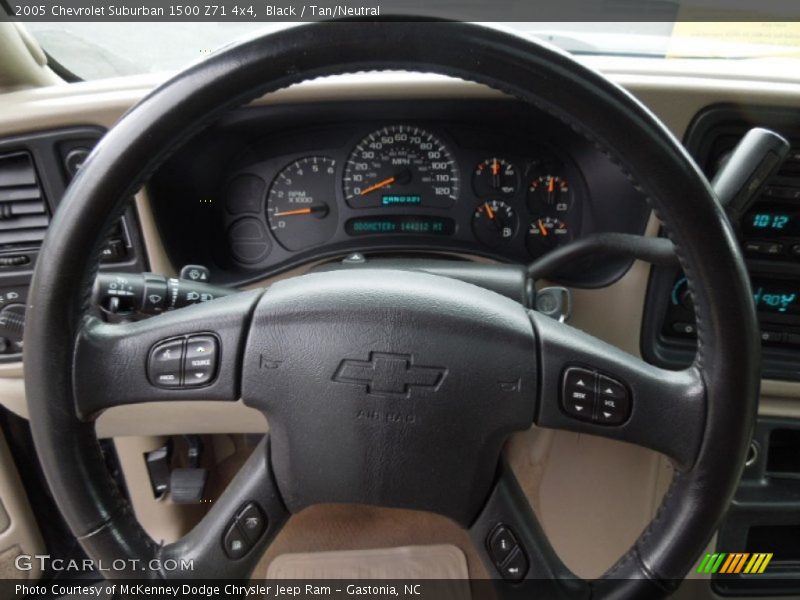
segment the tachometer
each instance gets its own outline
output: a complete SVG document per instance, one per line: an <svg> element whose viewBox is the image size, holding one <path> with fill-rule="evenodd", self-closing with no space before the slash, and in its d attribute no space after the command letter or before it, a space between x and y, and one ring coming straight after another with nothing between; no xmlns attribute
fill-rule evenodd
<svg viewBox="0 0 800 600"><path fill-rule="evenodd" d="M397 125L383 128L368 135L358 143L348 158L345 168L343 186L346 201L352 208L415 206L449 208L457 201L460 185L458 167L443 142L429 132L414 126Z"/></svg>
<svg viewBox="0 0 800 600"><path fill-rule="evenodd" d="M299 159L283 168L274 179L270 187L267 198L267 217L272 233L284 248L294 251L323 243L335 233L337 222L336 216L335 181L336 164L334 160L326 157L311 156Z"/></svg>

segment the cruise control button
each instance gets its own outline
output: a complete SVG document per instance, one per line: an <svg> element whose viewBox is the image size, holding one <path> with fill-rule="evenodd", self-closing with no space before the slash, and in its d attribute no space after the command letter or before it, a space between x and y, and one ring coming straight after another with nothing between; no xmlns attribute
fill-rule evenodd
<svg viewBox="0 0 800 600"><path fill-rule="evenodd" d="M624 422L629 414L630 402L629 395L626 387L619 382L607 377L600 375L598 382L598 403L597 420L602 423L609 424L618 424Z"/></svg>
<svg viewBox="0 0 800 600"><path fill-rule="evenodd" d="M596 396L595 391L596 374L590 370L573 367L566 370L563 380L562 399L562 406L567 413L577 418L587 420L592 419Z"/></svg>
<svg viewBox="0 0 800 600"><path fill-rule="evenodd" d="M528 569L528 561L523 551L519 548L516 548L510 557L500 570L503 577L508 580L515 581L519 581L523 579Z"/></svg>
<svg viewBox="0 0 800 600"><path fill-rule="evenodd" d="M249 550L251 545L243 534L234 520L229 526L223 537L223 548L228 557L232 559L238 559L244 556Z"/></svg>
<svg viewBox="0 0 800 600"><path fill-rule="evenodd" d="M257 504L251 502L246 505L239 513L236 518L240 528L251 543L255 543L261 536L266 528L266 519Z"/></svg>
<svg viewBox="0 0 800 600"><path fill-rule="evenodd" d="M190 336L187 342L184 366L184 377L185 385L190 386L202 385L210 382L214 377L217 368L218 356L217 341L215 337L206 335Z"/></svg>
<svg viewBox="0 0 800 600"><path fill-rule="evenodd" d="M491 535L488 542L488 545L491 558L496 565L502 565L506 559L517 546L517 542L513 534L509 528L505 526L499 526Z"/></svg>
<svg viewBox="0 0 800 600"><path fill-rule="evenodd" d="M184 352L184 340L174 340L157 344L151 351L149 359L149 374L151 383L161 387L179 387L181 384L181 374Z"/></svg>

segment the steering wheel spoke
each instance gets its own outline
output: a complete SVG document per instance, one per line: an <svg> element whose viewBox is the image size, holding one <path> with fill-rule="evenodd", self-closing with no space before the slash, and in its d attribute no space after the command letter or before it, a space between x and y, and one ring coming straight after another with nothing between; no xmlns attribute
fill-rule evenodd
<svg viewBox="0 0 800 600"><path fill-rule="evenodd" d="M78 415L85 420L91 420L108 407L145 402L172 400L235 400L239 397L242 348L253 309L261 294L261 290L254 290L169 312L143 321L115 324L105 323L94 317L85 317L77 337L73 367L75 399Z"/></svg>
<svg viewBox="0 0 800 600"><path fill-rule="evenodd" d="M163 576L171 578L216 579L245 579L249 577L260 558L288 518L289 514L283 503L274 480L271 469L269 440L267 436L258 445L249 458L205 517L183 538L162 548L158 554ZM171 570L176 565L188 568Z"/></svg>
<svg viewBox="0 0 800 600"><path fill-rule="evenodd" d="M501 460L495 484L480 514L470 528L470 536L489 572L495 580L495 588L500 598L531 598L576 599L589 597L589 585L569 570L556 554L530 506L513 473L505 461Z"/></svg>
<svg viewBox="0 0 800 600"><path fill-rule="evenodd" d="M706 389L698 369L693 367L680 371L669 371L655 367L619 349L575 328L532 312L532 317L539 340L541 368L540 379L540 399L535 421L539 426L581 432L629 442L661 452L673 460L679 468L691 468L698 453L705 425L706 405Z"/></svg>

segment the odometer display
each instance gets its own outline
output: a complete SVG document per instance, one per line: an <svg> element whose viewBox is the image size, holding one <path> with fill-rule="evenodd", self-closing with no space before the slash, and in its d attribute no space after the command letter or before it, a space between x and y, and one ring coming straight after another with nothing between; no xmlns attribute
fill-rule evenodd
<svg viewBox="0 0 800 600"><path fill-rule="evenodd" d="M396 235L400 234L413 235L452 235L456 226L451 218L410 215L391 215L393 216L355 218L348 221L345 228L347 233L352 236L373 235Z"/></svg>
<svg viewBox="0 0 800 600"><path fill-rule="evenodd" d="M368 135L358 143L350 155L345 166L343 186L346 202L353 208L417 206L445 208L453 206L458 198L460 185L458 168L449 151L439 139L425 130L413 126L397 125L383 128Z"/></svg>

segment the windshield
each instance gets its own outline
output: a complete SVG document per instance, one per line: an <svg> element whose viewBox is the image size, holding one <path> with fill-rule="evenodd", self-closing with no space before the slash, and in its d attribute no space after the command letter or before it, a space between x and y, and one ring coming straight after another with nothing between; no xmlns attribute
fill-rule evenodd
<svg viewBox="0 0 800 600"><path fill-rule="evenodd" d="M81 79L95 79L136 74L175 71L238 39L287 27L288 23L176 22L135 23L29 22L25 26L54 60ZM496 24L527 36L542 38L575 54L618 55L660 58L766 59L775 57L794 59L800 58L800 22L598 22L534 23L510 22Z"/></svg>

